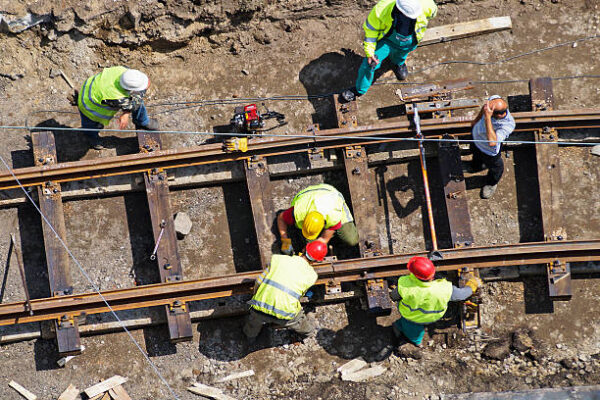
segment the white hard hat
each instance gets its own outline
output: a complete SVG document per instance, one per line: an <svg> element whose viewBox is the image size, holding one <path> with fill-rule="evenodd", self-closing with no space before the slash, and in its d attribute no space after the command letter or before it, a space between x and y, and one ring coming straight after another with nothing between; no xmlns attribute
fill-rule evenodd
<svg viewBox="0 0 600 400"><path fill-rule="evenodd" d="M396 0L396 7L407 17L411 19L415 19L421 14L422 10L421 4L419 0Z"/></svg>
<svg viewBox="0 0 600 400"><path fill-rule="evenodd" d="M147 89L149 84L149 79L147 75L142 72L138 70L132 69L128 69L121 75L120 80L120 84L123 89L130 91L143 91Z"/></svg>

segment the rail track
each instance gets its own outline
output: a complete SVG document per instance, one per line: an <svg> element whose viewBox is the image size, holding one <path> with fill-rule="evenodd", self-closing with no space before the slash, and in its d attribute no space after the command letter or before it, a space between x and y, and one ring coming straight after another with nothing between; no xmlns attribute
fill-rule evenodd
<svg viewBox="0 0 600 400"><path fill-rule="evenodd" d="M170 205L166 170L199 165L232 162L242 162L262 267L268 262L272 242L276 240L270 229L275 213L271 200L271 184L268 167L268 157L304 153L311 159L321 157L324 149L341 149L353 212L361 240L359 244L360 258L345 260L330 260L315 267L320 277L317 283L332 291L341 290L341 283L358 282L364 285L370 309L390 308L385 279L406 273L406 263L411 256L425 252L385 256L375 217L375 186L368 174L367 145L390 142L413 136L412 125L406 121L359 127L356 103L342 105L334 101L339 128L323 131L313 129L298 136L252 139L246 153L227 153L218 143L173 150L163 150L159 133L137 133L141 153L57 164L54 137L51 131L31 132L36 166L0 173L0 190L18 187L15 177L25 186L37 186L40 209L55 229L44 224L44 241L52 297L31 300L31 311L25 302L0 304L0 325L53 320L59 352L74 353L80 351L78 319L82 315L109 312L102 295L114 310L126 310L164 305L171 341L191 340L192 331L187 302L230 296L249 292L258 272L253 272L188 281L183 276ZM551 81L543 78L531 81L532 112L514 113L518 131L533 131L536 142L539 187L545 242L486 247L474 247L458 141L439 142L438 153L442 186L433 190L443 190L453 249L442 249L443 259L436 264L443 271L538 264L546 264L551 298L563 299L571 297L569 262L600 260L600 240L568 241L560 208L562 192L553 188L561 187L558 153L558 130L600 127L600 109L554 111ZM157 248L157 266L162 283L97 293L73 294L67 253L61 242L67 237L62 206L61 183L65 182L136 173L143 173L154 237L157 242L163 228L165 233ZM456 139L469 135L471 122L463 117L422 120L422 131L426 136Z"/></svg>

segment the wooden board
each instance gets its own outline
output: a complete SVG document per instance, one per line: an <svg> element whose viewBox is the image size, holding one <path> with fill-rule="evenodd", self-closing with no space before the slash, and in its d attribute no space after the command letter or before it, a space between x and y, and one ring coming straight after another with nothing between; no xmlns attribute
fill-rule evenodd
<svg viewBox="0 0 600 400"><path fill-rule="evenodd" d="M28 400L36 400L37 396L26 389L15 381L10 381L9 386L15 390L23 397Z"/></svg>
<svg viewBox="0 0 600 400"><path fill-rule="evenodd" d="M67 251L49 225L42 220L44 243L48 273L49 284L52 296L68 295L73 293L70 266L71 261ZM39 206L42 213L48 220L62 241L66 243L66 229L61 192L61 187L59 183L49 181L38 187ZM56 339L59 353L64 355L71 354L79 354L81 350L80 338L78 332L76 319L70 318L65 318L64 322L55 322ZM53 132L33 132L31 136L34 158L36 166L57 164L57 155Z"/></svg>
<svg viewBox="0 0 600 400"><path fill-rule="evenodd" d="M110 396L115 400L132 400L131 398L125 390L121 385L119 385L109 390L109 392Z"/></svg>
<svg viewBox="0 0 600 400"><path fill-rule="evenodd" d="M157 250L156 257L157 264L162 282L173 282L183 280L183 273L179 256L173 214L170 207L169 190L166 172L158 170L152 170L144 174L144 178L155 242L157 242L164 222L164 231ZM166 306L167 322L171 341L175 342L191 340L193 335L189 313L183 304L176 307ZM159 133L150 132L140 132L137 137L141 149L148 151L160 150L162 145Z"/></svg>
<svg viewBox="0 0 600 400"><path fill-rule="evenodd" d="M546 142L546 144L535 144L541 210L544 235L544 240L548 241L563 240L567 239L561 207L562 199L562 181L560 169L560 160L558 144L558 132L552 129L542 129L535 132L535 142ZM569 299L572 295L570 265L560 260L547 264L548 285L550 298L557 300ZM554 109L554 98L551 78L537 78L530 81L529 85L530 89L532 109L535 111L550 110Z"/></svg>
<svg viewBox="0 0 600 400"><path fill-rule="evenodd" d="M67 388L60 396L57 400L74 400L78 397L80 392L79 391L73 384L70 384Z"/></svg>
<svg viewBox="0 0 600 400"><path fill-rule="evenodd" d="M423 39L418 46L423 46L478 35L506 30L512 29L512 22L510 16L505 16L501 17L494 17L478 20L458 23L428 28Z"/></svg>
<svg viewBox="0 0 600 400"><path fill-rule="evenodd" d="M248 160L244 161L244 168L251 209L252 210L255 232L259 249L261 267L265 268L270 261L272 245L275 240L272 230L272 225L274 218L274 213L272 203L271 185L266 157L255 160Z"/></svg>
<svg viewBox="0 0 600 400"><path fill-rule="evenodd" d="M127 378L117 375L114 376L88 388L84 390L85 394L90 398L97 396L104 393L113 388L126 382Z"/></svg>

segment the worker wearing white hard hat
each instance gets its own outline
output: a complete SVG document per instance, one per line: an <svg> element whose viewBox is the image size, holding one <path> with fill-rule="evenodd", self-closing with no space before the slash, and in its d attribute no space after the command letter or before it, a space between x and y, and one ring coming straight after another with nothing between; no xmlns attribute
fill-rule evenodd
<svg viewBox="0 0 600 400"><path fill-rule="evenodd" d="M90 129L83 132L88 136L92 148L99 150L103 148L99 134L100 130L106 126L119 111L123 112L119 119L119 129L126 129L131 115L136 129L159 130L158 122L154 119L149 118L143 100L146 91L150 84L148 76L140 71L120 66L104 69L99 73L87 79L79 92L77 102L81 117L83 129Z"/></svg>
<svg viewBox="0 0 600 400"><path fill-rule="evenodd" d="M372 84L376 70L380 68L382 61L389 57L392 63L392 68L398 80L405 80L409 72L405 62L409 53L415 49L424 36L428 21L437 15L437 7L433 0L380 0L372 9L363 25L365 33L364 47L365 57L359 69L355 86L342 92L341 97L342 102L349 102L366 93Z"/></svg>

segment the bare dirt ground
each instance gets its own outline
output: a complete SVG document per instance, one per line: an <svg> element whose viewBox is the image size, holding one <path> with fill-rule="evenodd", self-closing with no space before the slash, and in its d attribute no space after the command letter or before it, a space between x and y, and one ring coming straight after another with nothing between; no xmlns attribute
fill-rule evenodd
<svg viewBox="0 0 600 400"><path fill-rule="evenodd" d="M48 17L47 22L19 33L0 33L0 125L78 126L77 114L35 113L40 110L76 111L67 105L68 86L59 78L49 78L50 68L60 68L78 85L102 67L122 64L146 71L152 82L147 104L165 129L212 132L217 126L227 124L233 111L231 105L176 109L159 103L290 94L310 95L337 92L352 85L361 55L361 25L373 2L341 0L267 1L140 1L134 6L127 1L0 1L0 11L15 19L29 12ZM488 283L483 290L483 328L466 338L452 328L430 331L423 361L406 360L393 355L381 360L376 354L391 340L390 324L396 316L375 320L363 311L358 300L316 308L313 314L321 328L316 338L299 344L285 331L265 332L261 346L249 349L240 333L242 317L196 323L193 342L168 345L165 326L132 332L181 399L199 398L184 389L194 380L224 388L231 396L242 399L380 399L433 398L454 393L598 384L600 380L600 292L596 279L573 279L573 300L551 304L546 299L546 277L532 277L513 281ZM514 30L424 47L411 54L408 63L411 71L448 60L496 61L517 54L598 34L600 6L592 0L476 0L440 2L438 15L431 26L494 16L511 15ZM136 194L65 202L68 244L94 282L104 290L158 281L155 266L147 259L154 243L144 194ZM54 399L72 382L82 389L116 373L130 378L126 388L134 399L167 399L169 394L127 336L123 333L81 338L87 350L62 369L56 368L55 342L43 339L0 346L0 399L20 398L6 383L14 379L45 399ZM178 245L186 278L191 279L259 268L244 184L234 183L174 192L170 198L173 211L186 211L195 223L192 233ZM536 196L535 158L533 148L524 147L509 151L503 179L492 201L480 200L481 174L467 177L472 231L479 245L541 240L540 210ZM494 65L482 66L462 64L435 67L409 76L412 82L468 78L478 81L524 80L512 83L480 83L467 95L481 99L490 94L513 96L527 94L527 79L540 76L600 75L598 39L591 39ZM418 161L408 161L371 171L380 188L378 212L392 253L422 250L428 242ZM566 230L570 239L600 237L599 161L586 148L562 147L561 156ZM0 209L0 255L3 260L9 249L9 233L16 232L22 248L30 291L35 298L49 295L40 220L30 205ZM55 134L61 162L137 152L135 135L104 133L111 148L102 152L88 151L80 135L66 131ZM330 100L266 102L267 107L285 113L290 123L276 132L299 132L315 121L325 128L334 126ZM555 99L559 109L595 107L600 99L595 79L554 80ZM387 373L365 383L342 383L334 372L338 366L358 355L388 368ZM0 155L15 167L34 165L26 131L2 130ZM376 108L397 104L396 84L379 84L360 99L360 123L377 123ZM339 171L290 180L277 179L274 186L275 206L283 210L300 187L316 182L344 182ZM4 266L2 303L24 299L17 269ZM206 135L171 135L164 138L165 147L181 147L205 142ZM257 376L224 384L214 384L219 377L252 368ZM91 286L71 264L76 292L90 291ZM434 198L437 220L443 220L442 198ZM432 173L432 190L440 186ZM436 160L431 160L430 169L437 170Z"/></svg>

